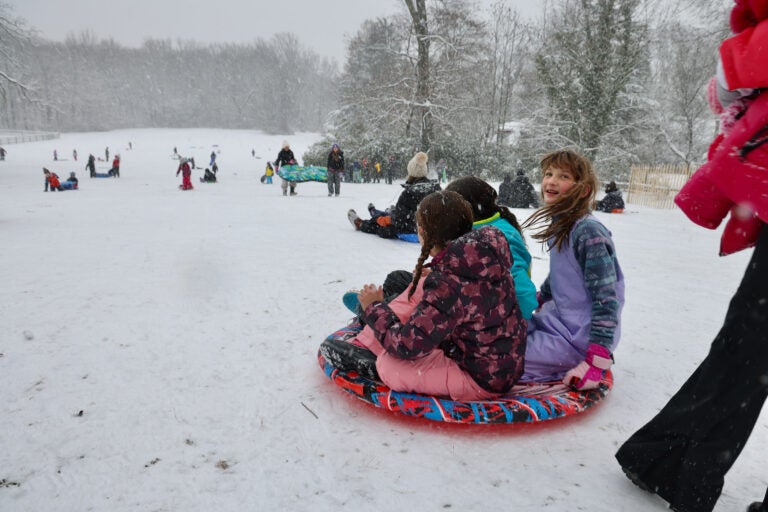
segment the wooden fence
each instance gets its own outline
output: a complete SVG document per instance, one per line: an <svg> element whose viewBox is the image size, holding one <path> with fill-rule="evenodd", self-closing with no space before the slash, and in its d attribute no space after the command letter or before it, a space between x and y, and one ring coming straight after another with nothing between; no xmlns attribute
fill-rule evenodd
<svg viewBox="0 0 768 512"><path fill-rule="evenodd" d="M44 132L32 131L8 130L0 129L0 145L7 145L11 144L36 141L57 139L61 135L57 132Z"/></svg>
<svg viewBox="0 0 768 512"><path fill-rule="evenodd" d="M657 166L639 165L632 165L627 196L627 203L647 206L655 208L674 208L674 197L690 177L695 168L684 164L666 164Z"/></svg>

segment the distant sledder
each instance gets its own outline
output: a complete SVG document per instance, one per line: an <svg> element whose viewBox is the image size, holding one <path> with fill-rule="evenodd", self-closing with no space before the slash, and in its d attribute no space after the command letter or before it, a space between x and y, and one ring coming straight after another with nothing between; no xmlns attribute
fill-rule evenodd
<svg viewBox="0 0 768 512"><path fill-rule="evenodd" d="M218 168L214 161L212 169L205 168L204 172L204 176L200 178L200 182L205 183L217 183L217 172Z"/></svg>
<svg viewBox="0 0 768 512"><path fill-rule="evenodd" d="M44 192L52 191L77 190L78 188L78 180L73 171L67 181L61 182L57 174L44 167L43 172L45 177Z"/></svg>
<svg viewBox="0 0 768 512"><path fill-rule="evenodd" d="M182 190L190 190L194 188L191 181L191 173L190 160L186 158L181 158L180 163L177 169L176 176L180 173L182 174L182 184L178 186Z"/></svg>

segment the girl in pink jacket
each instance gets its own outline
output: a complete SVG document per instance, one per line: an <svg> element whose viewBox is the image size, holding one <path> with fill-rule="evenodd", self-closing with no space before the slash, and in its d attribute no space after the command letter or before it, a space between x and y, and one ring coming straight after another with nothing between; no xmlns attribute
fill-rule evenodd
<svg viewBox="0 0 768 512"><path fill-rule="evenodd" d="M366 328L353 342L366 346L375 356L375 368L381 381L394 390L449 397L455 400L485 400L503 395L517 382L523 371L526 324L520 312L510 271L512 262L509 246L502 232L492 226L472 231L472 207L459 195L453 192L434 192L421 201L416 214L418 234L423 248L409 289L389 304L384 303L382 287L371 284L364 286L359 296ZM333 355L353 345L343 341L325 340L320 351L337 366L340 360ZM430 264L424 263L431 256Z"/></svg>

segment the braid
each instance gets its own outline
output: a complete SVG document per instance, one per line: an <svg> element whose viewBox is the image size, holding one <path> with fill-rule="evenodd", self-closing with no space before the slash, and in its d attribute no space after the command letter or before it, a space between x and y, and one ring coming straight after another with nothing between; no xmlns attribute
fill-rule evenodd
<svg viewBox="0 0 768 512"><path fill-rule="evenodd" d="M416 289L417 284L420 280L424 263L429 256L431 250L434 246L426 241L422 247L421 252L416 265L414 272L412 284L408 294L408 299L410 299L414 293Z"/></svg>
<svg viewBox="0 0 768 512"><path fill-rule="evenodd" d="M411 298L421 277L424 263L434 249L443 249L452 241L471 231L473 220L472 207L462 196L455 192L449 191L438 191L430 194L421 201L416 212L416 220L422 242L421 252L414 270L413 284L407 297Z"/></svg>

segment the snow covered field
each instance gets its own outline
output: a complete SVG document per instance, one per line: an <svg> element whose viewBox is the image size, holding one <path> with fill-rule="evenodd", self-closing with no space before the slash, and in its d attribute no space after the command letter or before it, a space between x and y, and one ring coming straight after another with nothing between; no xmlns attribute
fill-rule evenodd
<svg viewBox="0 0 768 512"><path fill-rule="evenodd" d="M604 404L579 417L536 426L461 427L416 420L385 413L345 395L325 378L315 359L322 338L349 320L340 295L367 282L380 282L390 269L414 267L418 246L356 233L345 218L348 207L363 213L369 201L383 207L397 199L399 185L342 183L341 198L328 198L324 183L299 184L297 197L282 197L279 186L259 183L267 159L274 160L284 137L244 131L151 129L62 135L62 139L6 146L9 155L0 164L0 389L0 511L454 510L567 511L666 510L664 502L635 488L624 476L612 455L626 438L655 414L705 356L748 261L749 252L718 258L719 233L696 227L677 210L653 210L627 205L632 214L599 216L612 231L628 287L622 341L616 353L615 387ZM764 413L729 477L716 511L740 511L763 495L767 484L768 416ZM218 151L219 184L200 184L201 169L193 173L194 191L180 192L172 147L205 167L212 149ZM89 152L103 159L105 146L122 155L121 179L89 179L83 168ZM65 177L76 170L81 190L43 193L43 165ZM531 241L534 283L540 284L547 272L547 254ZM298 158L318 135L300 134L287 137ZM53 150L68 161L52 162ZM521 221L532 211L515 210Z"/></svg>

